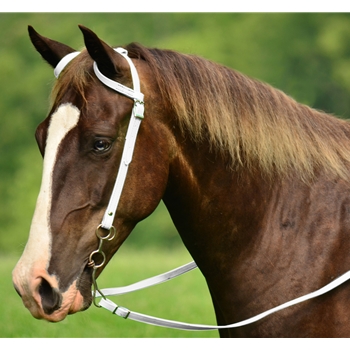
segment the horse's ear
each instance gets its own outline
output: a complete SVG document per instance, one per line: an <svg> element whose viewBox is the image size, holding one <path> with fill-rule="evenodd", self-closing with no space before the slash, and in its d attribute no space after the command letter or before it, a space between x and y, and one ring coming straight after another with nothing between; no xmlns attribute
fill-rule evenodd
<svg viewBox="0 0 350 350"><path fill-rule="evenodd" d="M70 47L66 45L42 36L36 32L32 26L28 26L28 30L30 38L33 44L36 49L47 62L54 68L55 68L61 59L68 54L75 51L75 50Z"/></svg>
<svg viewBox="0 0 350 350"><path fill-rule="evenodd" d="M85 45L88 52L92 59L96 62L99 69L103 74L112 79L123 77L126 74L124 73L129 71L129 67L127 61L119 54L115 52L113 48L100 39L94 32L87 28L79 24L79 27L83 34L84 38Z"/></svg>

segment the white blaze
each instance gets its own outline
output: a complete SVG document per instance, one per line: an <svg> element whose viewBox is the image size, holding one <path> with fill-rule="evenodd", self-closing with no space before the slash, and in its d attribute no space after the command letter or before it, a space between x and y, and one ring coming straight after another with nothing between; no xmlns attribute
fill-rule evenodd
<svg viewBox="0 0 350 350"><path fill-rule="evenodd" d="M52 114L50 124L48 130L43 167L42 181L30 230L29 237L27 244L18 265L21 265L21 274L23 278L29 277L30 271L34 268L33 264L38 267L47 269L50 257L51 240L50 213L52 198L52 181L53 171L59 146L69 131L73 129L78 123L80 112L76 107L70 104L65 104L60 106L54 114Z"/></svg>

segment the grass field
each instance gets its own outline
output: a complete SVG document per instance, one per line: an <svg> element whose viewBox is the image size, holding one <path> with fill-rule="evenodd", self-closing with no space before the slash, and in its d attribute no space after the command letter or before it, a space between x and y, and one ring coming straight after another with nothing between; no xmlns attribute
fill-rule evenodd
<svg viewBox="0 0 350 350"><path fill-rule="evenodd" d="M10 256L2 256L0 262L1 297L0 312L0 338L7 338L149 338L212 338L218 337L217 331L192 332L169 329L143 324L130 320L125 320L112 314L106 310L91 306L87 311L68 316L64 321L55 324L34 319L23 305L12 286L11 273L18 257ZM198 269L176 279L160 285L126 295L109 298L116 303L134 311L164 318L191 323L210 324L215 324L215 318L208 290L204 279ZM99 288L106 288L126 285L164 272L191 261L191 258L185 250L178 249L174 251L155 251L150 250L138 251L129 248L125 249L122 248L108 265L99 279Z"/></svg>

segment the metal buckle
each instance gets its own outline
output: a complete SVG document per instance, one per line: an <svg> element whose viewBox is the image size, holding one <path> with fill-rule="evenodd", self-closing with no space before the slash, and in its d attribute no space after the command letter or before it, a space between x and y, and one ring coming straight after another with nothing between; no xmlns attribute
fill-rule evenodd
<svg viewBox="0 0 350 350"><path fill-rule="evenodd" d="M129 310L126 308L121 306L117 306L113 312L113 314L115 314L125 319L127 319L130 314L130 310Z"/></svg>
<svg viewBox="0 0 350 350"><path fill-rule="evenodd" d="M140 119L144 119L144 102L141 100L134 100L134 113L135 117L136 117Z"/></svg>

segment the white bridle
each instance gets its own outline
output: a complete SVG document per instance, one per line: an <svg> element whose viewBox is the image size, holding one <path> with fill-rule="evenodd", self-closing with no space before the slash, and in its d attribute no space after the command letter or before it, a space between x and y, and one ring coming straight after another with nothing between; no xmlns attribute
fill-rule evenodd
<svg viewBox="0 0 350 350"><path fill-rule="evenodd" d="M320 289L301 297L292 300L248 319L240 322L224 326L192 324L158 318L134 312L124 307L117 305L104 296L120 295L138 290L162 283L192 270L198 266L193 261L187 264L163 274L124 287L104 289L94 293L94 297L103 297L99 303L100 306L121 317L153 325L184 330L211 330L235 328L250 324L276 312L294 305L319 296L328 292L344 283L350 279L350 270ZM96 62L93 65L94 71L98 79L105 85L119 93L134 100L134 105L132 111L121 161L115 184L112 193L110 200L100 226L98 226L108 230L114 229L113 223L117 208L133 153L140 124L144 116L144 96L140 90L140 82L137 71L126 50L122 48L113 49L123 56L129 64L132 76L133 84L133 90L104 76L98 69ZM54 73L57 78L66 65L80 53L74 52L63 57L56 67ZM102 245L102 240L110 237L101 237L97 234L100 239L100 248L96 252L102 253L100 249Z"/></svg>
<svg viewBox="0 0 350 350"><path fill-rule="evenodd" d="M140 81L137 71L126 50L122 48L113 49L125 58L129 64L131 72L133 84L133 90L123 85L104 76L99 70L95 61L93 67L95 73L98 79L105 85L119 93L133 100L134 102L128 128L126 135L124 148L115 184L111 196L110 200L100 226L104 229L111 230L126 177L129 165L131 162L139 127L144 116L144 96L140 90ZM68 63L77 56L81 52L74 52L63 57L56 67L54 73L57 78Z"/></svg>

